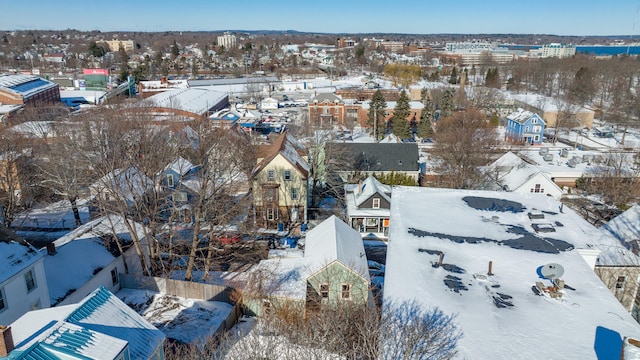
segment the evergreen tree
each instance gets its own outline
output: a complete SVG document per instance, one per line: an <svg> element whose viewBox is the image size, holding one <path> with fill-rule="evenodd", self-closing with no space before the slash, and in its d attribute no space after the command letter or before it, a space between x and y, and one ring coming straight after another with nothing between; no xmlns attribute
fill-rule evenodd
<svg viewBox="0 0 640 360"><path fill-rule="evenodd" d="M453 114L454 106L454 97L455 89L447 88L443 93L439 103L440 113L441 118L447 117Z"/></svg>
<svg viewBox="0 0 640 360"><path fill-rule="evenodd" d="M457 84L458 82L458 72L456 67L453 67L453 68L450 75L449 82L451 84Z"/></svg>
<svg viewBox="0 0 640 360"><path fill-rule="evenodd" d="M485 78L485 86L493 88L499 88L500 86L500 81L498 69L498 68L493 67L495 68L489 68L486 73Z"/></svg>
<svg viewBox="0 0 640 360"><path fill-rule="evenodd" d="M173 60L179 56L180 52L179 48L175 39L174 38L173 44L171 48L171 52Z"/></svg>
<svg viewBox="0 0 640 360"><path fill-rule="evenodd" d="M104 48L96 43L95 41L91 41L88 46L88 52L93 56L97 58L103 57L106 52Z"/></svg>
<svg viewBox="0 0 640 360"><path fill-rule="evenodd" d="M418 125L418 136L422 138L430 138L433 132L432 126L432 122L434 118L435 112L435 106L433 102L429 96L423 97L423 108Z"/></svg>
<svg viewBox="0 0 640 360"><path fill-rule="evenodd" d="M379 88L374 94L370 102L369 106L368 119L367 124L371 127L372 131L375 129L374 138L375 136L377 141L381 138L381 134L384 134L385 114L386 102L382 93ZM378 120L377 121L374 127L374 119Z"/></svg>
<svg viewBox="0 0 640 360"><path fill-rule="evenodd" d="M411 112L410 108L409 99L404 89L400 94L395 106L394 111L392 126L392 130L394 135L401 139L406 139L411 137L411 132L410 125L408 119L407 119Z"/></svg>

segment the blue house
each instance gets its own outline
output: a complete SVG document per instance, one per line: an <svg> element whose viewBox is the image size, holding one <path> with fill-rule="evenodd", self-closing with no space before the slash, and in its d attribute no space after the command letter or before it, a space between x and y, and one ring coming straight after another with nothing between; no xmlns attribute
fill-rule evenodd
<svg viewBox="0 0 640 360"><path fill-rule="evenodd" d="M539 115L530 111L519 109L515 112L514 112L507 116L506 128L506 132L505 136L506 140L516 143L526 143L534 145L538 145L542 143L542 141L546 124Z"/></svg>
<svg viewBox="0 0 640 360"><path fill-rule="evenodd" d="M198 192L200 185L200 181L198 174L201 168L195 165L184 158L180 157L168 165L158 174L157 182L161 188L167 200L165 210L163 214L167 220L173 213L174 217L174 221L183 222L193 222L191 207L190 204L196 201ZM179 215L176 217L175 211L179 211Z"/></svg>

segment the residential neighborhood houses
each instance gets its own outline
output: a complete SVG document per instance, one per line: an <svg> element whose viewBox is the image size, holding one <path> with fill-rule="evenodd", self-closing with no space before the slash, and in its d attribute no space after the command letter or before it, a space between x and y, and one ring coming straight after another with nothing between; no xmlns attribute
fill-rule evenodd
<svg viewBox="0 0 640 360"><path fill-rule="evenodd" d="M0 46L0 314L0 359L57 358L154 359L201 358L336 358L393 359L406 352L409 358L525 358L635 359L640 355L640 237L640 128L637 117L620 100L632 102L633 95L595 81L609 75L626 84L640 68L628 58L612 59L576 54L576 46L553 42L529 53L484 41L430 41L406 38L331 37L314 39L289 34L280 42L260 34L229 31L194 40L169 32L162 46L141 34L70 34L52 37L45 53L41 43L5 56L22 32L7 32ZM562 74L567 82L545 82L542 70ZM620 63L632 70L611 75Z"/></svg>

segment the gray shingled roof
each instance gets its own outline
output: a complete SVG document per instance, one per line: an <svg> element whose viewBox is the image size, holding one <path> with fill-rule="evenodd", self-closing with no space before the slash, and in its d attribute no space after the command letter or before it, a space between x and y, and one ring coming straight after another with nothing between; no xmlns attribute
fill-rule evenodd
<svg viewBox="0 0 640 360"><path fill-rule="evenodd" d="M338 145L343 147L352 154L354 163L354 170L369 171L419 171L419 156L418 145L414 143L346 143Z"/></svg>
<svg viewBox="0 0 640 360"><path fill-rule="evenodd" d="M316 100L319 104L325 101L328 101L332 103L338 100L340 104L345 102L338 96L332 93L319 93L309 101L311 102L315 102Z"/></svg>

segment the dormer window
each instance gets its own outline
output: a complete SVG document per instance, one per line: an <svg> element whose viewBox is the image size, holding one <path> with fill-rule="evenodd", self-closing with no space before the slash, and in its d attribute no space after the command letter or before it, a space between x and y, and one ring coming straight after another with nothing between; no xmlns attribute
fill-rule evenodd
<svg viewBox="0 0 640 360"><path fill-rule="evenodd" d="M166 175L167 185L168 187L172 187L173 188L175 184L174 183L174 179L173 174L168 174Z"/></svg>
<svg viewBox="0 0 640 360"><path fill-rule="evenodd" d="M381 208L380 207L380 198L373 198L372 203L372 208L377 209Z"/></svg>

